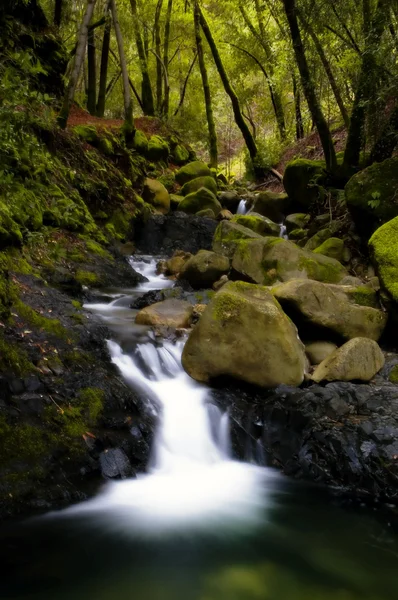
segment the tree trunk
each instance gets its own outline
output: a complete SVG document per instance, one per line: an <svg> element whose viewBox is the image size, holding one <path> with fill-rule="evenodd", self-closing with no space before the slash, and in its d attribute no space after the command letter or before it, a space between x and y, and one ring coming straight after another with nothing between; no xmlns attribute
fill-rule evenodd
<svg viewBox="0 0 398 600"><path fill-rule="evenodd" d="M171 19L173 4L173 0L168 0L165 25L164 32L164 49L163 60L165 69L164 96L163 107L162 112L165 119L167 120L169 115L170 95L170 88L168 76L169 68L169 51L170 33Z"/></svg>
<svg viewBox="0 0 398 600"><path fill-rule="evenodd" d="M294 101L295 109L296 131L296 139L299 140L304 137L304 130L302 114L301 109L301 96L299 87L294 72L292 73L293 89Z"/></svg>
<svg viewBox="0 0 398 600"><path fill-rule="evenodd" d="M64 0L55 0L54 13L54 23L55 27L59 28L61 25L62 21L63 1Z"/></svg>
<svg viewBox="0 0 398 600"><path fill-rule="evenodd" d="M218 160L217 137L215 123L213 114L211 93L209 84L207 71L205 63L203 47L200 28L200 10L198 0L194 0L194 23L196 43L199 64L203 88L209 136L210 166L217 169Z"/></svg>
<svg viewBox="0 0 398 600"><path fill-rule="evenodd" d="M130 0L133 18L133 25L136 44L139 58L142 77L142 102L144 109L144 114L147 116L154 116L155 112L153 95L151 83L148 70L148 66L147 55L141 35L139 24L137 5L136 0Z"/></svg>
<svg viewBox="0 0 398 600"><path fill-rule="evenodd" d="M105 112L106 100L107 81L109 58L110 46L112 21L109 13L111 0L108 0L106 8L106 12L107 20L105 25L102 48L100 71L100 77L98 99L97 108L96 112L97 116L102 118Z"/></svg>
<svg viewBox="0 0 398 600"><path fill-rule="evenodd" d="M398 104L392 112L389 120L385 126L379 138L376 142L371 152L369 163L371 164L375 162L381 162L391 157L398 144Z"/></svg>
<svg viewBox="0 0 398 600"><path fill-rule="evenodd" d="M57 122L61 128L65 129L67 125L71 105L73 101L77 83L84 60L88 34L88 30L93 14L96 2L96 0L87 0L87 5L86 10L80 30L78 40L74 62L70 78L63 102L61 110L58 116Z"/></svg>
<svg viewBox="0 0 398 600"><path fill-rule="evenodd" d="M131 143L134 138L135 129L133 115L133 109L129 83L129 78L126 59L125 57L123 39L118 19L116 3L116 0L111 0L111 8L113 21L118 47L120 60L120 64L122 72L124 97L125 116L124 131L125 138L127 143Z"/></svg>
<svg viewBox="0 0 398 600"><path fill-rule="evenodd" d="M314 85L310 73L298 24L295 0L283 0L285 10L291 34L295 56L301 79L302 87L314 122L317 128L320 138L325 158L327 169L332 172L336 171L337 165L336 154L329 128L316 95Z"/></svg>
<svg viewBox="0 0 398 600"><path fill-rule="evenodd" d="M197 58L197 53L196 53L185 78L181 91L180 100L178 105L174 113L174 116L176 116L183 105L185 97L188 82L194 66Z"/></svg>
<svg viewBox="0 0 398 600"><path fill-rule="evenodd" d="M273 81L276 66L275 58L267 37L262 17L261 10L258 0L255 0L257 16L259 25L260 33L256 31L256 30L247 13L242 4L239 5L240 11L246 24L253 36L257 39L264 51L267 63L267 81L269 88L278 128L280 136L283 141L286 137L286 128L282 100L278 90L276 90Z"/></svg>
<svg viewBox="0 0 398 600"><path fill-rule="evenodd" d="M381 39L387 22L388 8L388 0L379 0L374 17L371 24L364 51L362 57L362 65L357 89L354 100L344 157L344 167L347 169L358 167L360 159L367 109L377 87L377 65L376 56Z"/></svg>
<svg viewBox="0 0 398 600"><path fill-rule="evenodd" d="M90 27L88 32L87 49L87 55L88 77L87 100L87 109L91 115L96 115L96 90L97 82L96 65L96 61L95 30Z"/></svg>
<svg viewBox="0 0 398 600"><path fill-rule="evenodd" d="M300 11L299 16L305 28L313 41L329 81L332 90L344 122L347 128L349 127L350 120L347 109L345 107L338 85L333 73L331 66L321 43L309 21L305 19Z"/></svg>
<svg viewBox="0 0 398 600"><path fill-rule="evenodd" d="M161 44L160 23L160 19L163 2L163 0L158 0L156 7L155 16L154 26L155 42L156 64L156 111L159 116L161 115L161 112L163 100L162 96L163 90L163 71L161 59Z"/></svg>
<svg viewBox="0 0 398 600"><path fill-rule="evenodd" d="M261 166L256 164L256 159L258 154L258 150L254 139L245 121L241 111L238 98L230 82L222 61L216 44L206 20L199 6L200 21L201 26L211 50L213 57L215 63L224 87L225 91L230 98L232 105L236 124L239 128L245 141L251 159L254 167L258 172L261 170Z"/></svg>

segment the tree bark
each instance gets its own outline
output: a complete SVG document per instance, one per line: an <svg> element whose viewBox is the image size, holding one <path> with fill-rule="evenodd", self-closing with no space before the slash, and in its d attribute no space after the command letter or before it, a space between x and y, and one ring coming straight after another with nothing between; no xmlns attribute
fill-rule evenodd
<svg viewBox="0 0 398 600"><path fill-rule="evenodd" d="M316 95L314 86L307 61L299 27L296 6L296 0L283 0L284 7L289 25L295 56L301 79L302 87L314 122L317 128L320 138L325 158L327 169L333 173L337 167L337 162L335 150L329 128Z"/></svg>
<svg viewBox="0 0 398 600"><path fill-rule="evenodd" d="M144 114L147 116L155 116L154 102L152 88L148 70L148 64L147 55L141 35L139 24L137 5L136 0L130 0L133 18L133 25L135 38L142 76L142 102L144 109Z"/></svg>
<svg viewBox="0 0 398 600"><path fill-rule="evenodd" d="M362 65L352 110L350 124L344 156L344 166L346 169L357 168L359 164L366 118L367 108L377 87L377 65L376 56L379 44L387 23L388 7L388 0L379 0L377 6L370 28L362 58Z"/></svg>
<svg viewBox="0 0 398 600"><path fill-rule="evenodd" d="M98 99L96 113L98 117L103 117L105 112L107 83L108 69L110 48L112 21L109 13L111 0L108 0L106 7L106 14L107 20L105 25L102 48L100 71L100 77Z"/></svg>
<svg viewBox="0 0 398 600"><path fill-rule="evenodd" d="M198 0L194 0L194 21L195 35L198 59L202 82L204 95L207 121L208 126L209 138L210 166L217 169L218 161L217 137L212 105L212 100L205 60L200 27L200 10Z"/></svg>
<svg viewBox="0 0 398 600"><path fill-rule="evenodd" d="M292 74L293 88L294 101L295 109L296 131L296 139L299 140L304 137L304 130L302 114L301 109L301 96L300 91L294 71Z"/></svg>
<svg viewBox="0 0 398 600"><path fill-rule="evenodd" d="M160 24L160 20L161 12L163 4L163 0L158 0L156 7L155 14L154 28L155 40L156 66L156 111L159 116L161 115L163 100L162 96L163 90L163 70L161 58L161 43Z"/></svg>
<svg viewBox="0 0 398 600"><path fill-rule="evenodd" d="M196 62L198 54L196 52L193 60L190 66L184 81L181 92L180 99L179 103L175 111L173 116L176 116L183 105L185 97L188 82L194 66Z"/></svg>
<svg viewBox="0 0 398 600"><path fill-rule="evenodd" d="M59 28L61 26L62 20L63 4L63 0L55 0L54 13L54 23L55 27Z"/></svg>
<svg viewBox="0 0 398 600"><path fill-rule="evenodd" d="M111 8L113 21L118 47L120 60L120 64L122 72L124 97L125 116L124 131L125 138L127 143L131 143L134 138L135 129L133 115L133 106L130 91L129 78L126 59L125 56L123 39L117 13L116 0L111 0Z"/></svg>
<svg viewBox="0 0 398 600"><path fill-rule="evenodd" d="M93 14L96 2L96 0L87 0L87 5L85 14L80 28L74 63L64 98L61 110L58 116L57 122L61 128L65 129L67 125L71 105L73 101L77 83L84 60L88 34L88 30Z"/></svg>
<svg viewBox="0 0 398 600"><path fill-rule="evenodd" d="M169 50L170 36L171 18L173 6L173 0L168 0L164 32L164 49L163 60L165 68L164 96L163 107L162 112L165 119L167 120L169 115L170 97L170 88L168 75L169 71Z"/></svg>
<svg viewBox="0 0 398 600"><path fill-rule="evenodd" d="M96 49L95 30L90 27L88 32L87 47L87 57L88 77L87 100L87 109L91 115L96 115L96 89L97 85L96 62Z"/></svg>
<svg viewBox="0 0 398 600"><path fill-rule="evenodd" d="M234 114L236 124L239 128L245 141L253 166L257 172L261 172L261 165L256 165L256 159L258 155L258 150L254 139L245 121L241 111L238 98L230 82L216 44L204 15L199 6L200 20L201 26L211 50L213 57L215 63L224 87L225 91L230 98Z"/></svg>

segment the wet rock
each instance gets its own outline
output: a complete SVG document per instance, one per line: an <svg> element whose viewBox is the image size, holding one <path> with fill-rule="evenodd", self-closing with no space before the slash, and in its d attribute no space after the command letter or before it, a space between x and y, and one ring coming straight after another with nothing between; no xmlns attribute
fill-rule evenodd
<svg viewBox="0 0 398 600"><path fill-rule="evenodd" d="M372 380L375 375L381 370L385 362L384 356L378 344L373 340L365 338L354 338L336 350L331 354L317 367L312 376L313 380L318 383L322 381L353 381L358 380L367 382Z"/></svg>
<svg viewBox="0 0 398 600"><path fill-rule="evenodd" d="M202 250L183 264L183 268L180 274L180 279L184 279L188 281L194 289L210 288L215 282L219 280L222 275L226 275L229 271L230 266L229 259L226 257L207 250Z"/></svg>
<svg viewBox="0 0 398 600"><path fill-rule="evenodd" d="M313 341L315 342L306 343L305 346L306 353L310 361L311 365L318 365L325 360L328 356L334 352L337 348L336 344L326 341Z"/></svg>
<svg viewBox="0 0 398 600"><path fill-rule="evenodd" d="M259 214L251 211L249 215L235 215L232 221L250 229L256 233L263 236L269 235L270 236L280 236L280 226L275 223L270 219Z"/></svg>
<svg viewBox="0 0 398 600"><path fill-rule="evenodd" d="M167 275L176 275L180 273L183 269L185 264L192 258L192 254L188 252L181 250L176 250L171 258L165 261L164 269L163 272Z"/></svg>
<svg viewBox="0 0 398 600"><path fill-rule="evenodd" d="M143 197L144 201L151 205L158 212L163 214L167 214L170 209L170 198L169 193L163 184L159 181L150 178L146 178L144 182L143 193Z"/></svg>
<svg viewBox="0 0 398 600"><path fill-rule="evenodd" d="M305 229L309 222L311 217L309 214L303 213L294 213L287 216L285 220L285 226L289 235L293 230L300 229Z"/></svg>
<svg viewBox="0 0 398 600"><path fill-rule="evenodd" d="M276 193L268 191L263 191L258 194L254 202L253 208L253 212L257 213L270 219L275 222L281 222L283 218L289 211L291 201L286 193Z"/></svg>
<svg viewBox="0 0 398 600"><path fill-rule="evenodd" d="M155 327L186 328L190 326L193 312L193 307L188 301L173 299L167 299L167 300L157 303L141 310L137 315L135 321L137 324Z"/></svg>
<svg viewBox="0 0 398 600"><path fill-rule="evenodd" d="M227 210L228 209L225 209L221 210L217 217L218 222L219 221L226 220L230 221L233 220L234 216L231 211Z"/></svg>
<svg viewBox="0 0 398 600"><path fill-rule="evenodd" d="M262 239L261 235L246 227L240 224L229 221L222 221L218 226L215 232L212 248L214 252L232 258L239 244L242 240L257 239Z"/></svg>
<svg viewBox="0 0 398 600"><path fill-rule="evenodd" d="M111 448L113 449L108 449L101 453L99 459L102 476L106 479L125 479L132 474L132 468L129 460L124 451L119 448Z"/></svg>
<svg viewBox="0 0 398 600"><path fill-rule="evenodd" d="M237 191L233 190L234 191L227 191L219 193L219 200L222 206L233 213L236 213L238 207L240 202L241 198Z"/></svg>

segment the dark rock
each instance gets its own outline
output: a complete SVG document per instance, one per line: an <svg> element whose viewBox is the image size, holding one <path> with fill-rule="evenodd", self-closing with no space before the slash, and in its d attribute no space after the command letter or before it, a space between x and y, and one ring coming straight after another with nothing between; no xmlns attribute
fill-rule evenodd
<svg viewBox="0 0 398 600"><path fill-rule="evenodd" d="M39 389L43 387L41 382L38 377L34 376L29 376L31 377L26 377L24 380L24 385L27 392L35 392L39 390Z"/></svg>
<svg viewBox="0 0 398 600"><path fill-rule="evenodd" d="M22 394L25 389L24 383L22 379L16 378L12 378L9 382L9 386L12 393L15 394Z"/></svg>
<svg viewBox="0 0 398 600"><path fill-rule="evenodd" d="M136 233L136 246L138 250L144 253L172 255L175 250L182 250L195 254L201 249L211 250L213 236L218 223L213 219L205 218L186 214L178 211L168 215L153 215Z"/></svg>
<svg viewBox="0 0 398 600"><path fill-rule="evenodd" d="M114 448L112 449L108 449L101 453L99 459L102 476L107 479L115 478L124 479L132 474L132 468L129 460L124 451L119 448Z"/></svg>
<svg viewBox="0 0 398 600"><path fill-rule="evenodd" d="M27 414L40 416L43 412L45 406L47 402L47 398L41 394L37 394L27 392L19 396L14 396L12 400L21 412Z"/></svg>

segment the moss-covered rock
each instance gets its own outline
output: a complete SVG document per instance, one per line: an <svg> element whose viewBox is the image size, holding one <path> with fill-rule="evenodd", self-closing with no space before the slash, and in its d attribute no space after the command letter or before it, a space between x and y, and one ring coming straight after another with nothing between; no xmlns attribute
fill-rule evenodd
<svg viewBox="0 0 398 600"><path fill-rule="evenodd" d="M235 223L237 223L261 235L275 236L279 236L280 232L280 227L275 223L268 218L261 215L257 213L252 212L247 215L235 215L232 220Z"/></svg>
<svg viewBox="0 0 398 600"><path fill-rule="evenodd" d="M293 229L289 234L289 240L296 242L301 242L303 243L299 245L305 245L307 239L308 231L304 229Z"/></svg>
<svg viewBox="0 0 398 600"><path fill-rule="evenodd" d="M288 163L285 169L283 180L284 187L291 201L292 205L296 208L300 207L305 210L309 208L312 204L318 200L319 194L319 189L317 185L322 179L325 174L325 163L322 161L315 161L300 158Z"/></svg>
<svg viewBox="0 0 398 600"><path fill-rule="evenodd" d="M176 299L167 299L167 300L154 304L143 309L138 313L135 320L137 324L146 325L154 327L186 328L190 326L193 312L193 307L189 302Z"/></svg>
<svg viewBox="0 0 398 600"><path fill-rule="evenodd" d="M334 259L328 257L303 250L290 241L274 237L265 237L258 240L243 240L237 244L233 257L232 264L233 269L245 279L265 285L271 285L278 281L288 281L292 279L312 279L323 282L332 283L338 283L346 273L343 265Z"/></svg>
<svg viewBox="0 0 398 600"><path fill-rule="evenodd" d="M183 269L187 261L192 257L191 253L180 250L176 250L171 258L165 261L164 266L164 273L167 275L178 275Z"/></svg>
<svg viewBox="0 0 398 600"><path fill-rule="evenodd" d="M202 382L208 382L220 376L229 376L246 382L264 387L274 387L281 384L300 385L304 377L305 361L304 348L298 338L295 327L266 288L241 282L229 282L215 295L192 332L184 348L182 359L183 367L191 377Z"/></svg>
<svg viewBox="0 0 398 600"><path fill-rule="evenodd" d="M134 134L133 147L141 154L146 155L148 151L148 146L149 144L148 139L146 135L143 131L137 129Z"/></svg>
<svg viewBox="0 0 398 600"><path fill-rule="evenodd" d="M288 235L292 231L298 229L305 229L309 222L311 218L310 214L302 213L294 213L287 216L285 220L285 224Z"/></svg>
<svg viewBox="0 0 398 600"><path fill-rule="evenodd" d="M343 239L332 237L325 241L313 251L316 253L322 254L328 256L337 260L342 261L344 257L344 252L345 248Z"/></svg>
<svg viewBox="0 0 398 600"><path fill-rule="evenodd" d="M189 163L181 168L176 172L176 180L181 186L193 179L204 176L211 176L211 171L207 164L203 162L199 161L194 161Z"/></svg>
<svg viewBox="0 0 398 600"><path fill-rule="evenodd" d="M161 137L157 135L153 135L149 140L147 154L149 159L155 161L167 161L170 151L169 145L166 140Z"/></svg>
<svg viewBox="0 0 398 600"><path fill-rule="evenodd" d="M173 162L177 165L184 165L189 159L190 154L187 148L186 148L181 144L177 144L174 148L172 152L172 158Z"/></svg>
<svg viewBox="0 0 398 600"><path fill-rule="evenodd" d="M267 191L263 191L258 194L253 204L252 211L268 218L275 222L281 222L286 214L288 213L291 202L290 199L286 193L278 193Z"/></svg>
<svg viewBox="0 0 398 600"><path fill-rule="evenodd" d="M230 191L224 191L219 194L219 200L223 207L229 210L233 213L237 211L241 198L239 194L235 189Z"/></svg>
<svg viewBox="0 0 398 600"><path fill-rule="evenodd" d="M159 181L150 178L146 178L144 182L143 193L143 197L144 201L153 206L156 212L163 214L167 214L170 210L170 198L169 193L163 184Z"/></svg>
<svg viewBox="0 0 398 600"><path fill-rule="evenodd" d="M366 382L371 381L385 364L385 359L381 350L376 341L369 339L359 337L351 340L336 350L318 366L312 376L313 380L318 383L322 381L362 381Z"/></svg>
<svg viewBox="0 0 398 600"><path fill-rule="evenodd" d="M190 214L195 214L200 211L206 209L211 209L217 217L222 208L215 195L211 191L203 187L195 192L189 194L180 202L178 210Z"/></svg>
<svg viewBox="0 0 398 600"><path fill-rule="evenodd" d="M297 279L275 286L272 292L285 310L304 332L309 325L323 331L327 331L331 334L336 334L341 338L346 340L358 337L362 337L377 340L381 337L387 322L387 315L382 310L351 303L345 292L344 286L328 285L315 281Z"/></svg>
<svg viewBox="0 0 398 600"><path fill-rule="evenodd" d="M388 297L396 303L398 302L398 216L383 225L373 234L369 242L369 246L373 262L376 268L382 288L388 295Z"/></svg>
<svg viewBox="0 0 398 600"><path fill-rule="evenodd" d="M374 164L353 176L345 186L345 197L347 205L356 224L358 230L362 235L369 236L377 227L398 216L398 157L394 157L383 162Z"/></svg>
<svg viewBox="0 0 398 600"><path fill-rule="evenodd" d="M237 223L229 221L222 221L218 226L215 232L213 240L213 251L219 254L222 254L230 258L232 258L237 247L242 240L255 239L262 239L261 235L256 233L252 230Z"/></svg>
<svg viewBox="0 0 398 600"><path fill-rule="evenodd" d="M179 206L180 202L184 199L184 197L176 194L169 194L170 200L170 209L174 211L179 210Z"/></svg>
<svg viewBox="0 0 398 600"><path fill-rule="evenodd" d="M197 191L203 187L207 189L212 192L217 197L217 185L213 177L209 176L200 176L202 177L195 178L184 184L179 193L184 196Z"/></svg>
<svg viewBox="0 0 398 600"><path fill-rule="evenodd" d="M203 209L205 210L198 211L196 214L197 216L202 217L213 219L217 218L216 217L214 211L211 209ZM221 214L220 212L219 214Z"/></svg>
<svg viewBox="0 0 398 600"><path fill-rule="evenodd" d="M224 275L229 272L230 264L229 259L222 255L206 250L200 250L197 254L189 259L185 264L180 275L180 279L187 280L194 289L198 289L209 288Z"/></svg>

